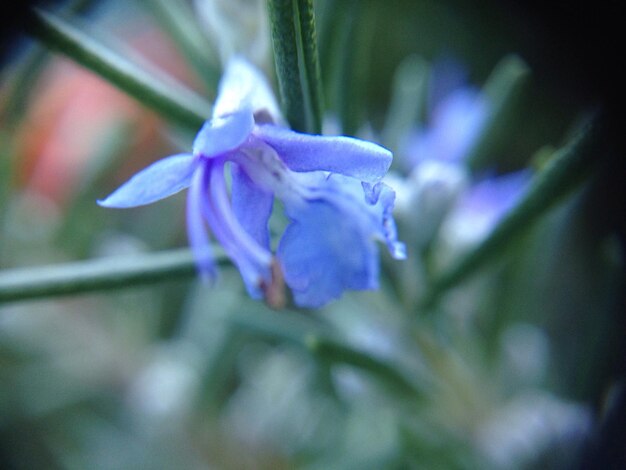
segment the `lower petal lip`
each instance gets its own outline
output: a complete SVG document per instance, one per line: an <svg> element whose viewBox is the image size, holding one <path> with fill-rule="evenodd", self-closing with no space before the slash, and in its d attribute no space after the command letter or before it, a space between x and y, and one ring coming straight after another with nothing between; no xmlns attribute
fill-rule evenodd
<svg viewBox="0 0 626 470"><path fill-rule="evenodd" d="M129 208L149 204L170 196L188 187L191 183L195 165L195 158L190 154L177 154L159 160L140 171L105 199L97 201L100 206L114 208Z"/></svg>

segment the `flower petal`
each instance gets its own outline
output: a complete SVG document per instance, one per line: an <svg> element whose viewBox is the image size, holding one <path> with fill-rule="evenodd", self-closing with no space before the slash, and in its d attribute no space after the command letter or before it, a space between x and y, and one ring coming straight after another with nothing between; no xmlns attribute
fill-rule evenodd
<svg viewBox="0 0 626 470"><path fill-rule="evenodd" d="M340 296L347 289L374 289L378 287L378 250L371 237L361 231L360 225L356 223L343 211L326 201L316 200L300 207L296 212L292 211L295 220L287 227L278 247L278 258L282 266L286 282L291 289L296 303L300 306L312 308L319 307Z"/></svg>
<svg viewBox="0 0 626 470"><path fill-rule="evenodd" d="M193 154L197 156L201 156L209 158L214 157L235 149L244 143L252 131L254 124L254 118L251 110L247 109L243 109L228 115L215 117L204 124L198 133L193 144Z"/></svg>
<svg viewBox="0 0 626 470"><path fill-rule="evenodd" d="M390 167L392 159L392 153L383 147L373 143L354 138L342 136L323 136L298 133L287 129L272 125L262 125L255 128L254 134L272 147L291 170L301 172L321 170L328 171L360 179L369 182L374 182L380 180Z"/></svg>
<svg viewBox="0 0 626 470"><path fill-rule="evenodd" d="M286 283L291 287L296 304L307 307L318 307L339 296L347 289L366 290L377 288L379 268L378 251L375 240L385 241L392 255L399 260L406 257L404 244L397 241L392 212L395 194L390 187L382 183L370 187L357 179L341 175L332 174L313 190L309 198L284 200L286 213L292 222L287 228L278 248L278 258L281 264Z"/></svg>
<svg viewBox="0 0 626 470"><path fill-rule="evenodd" d="M530 184L532 173L526 169L515 172L486 179L475 184L466 191L459 199L448 215L443 228L444 236L453 239L458 240L458 244L470 245L478 242L485 238L497 224L518 202Z"/></svg>
<svg viewBox="0 0 626 470"><path fill-rule="evenodd" d="M255 185L245 172L239 165L232 164L232 186L231 191L232 209L236 218L247 233L260 245L269 250L270 245L268 225L268 221L272 211L273 201L273 194L267 192Z"/></svg>
<svg viewBox="0 0 626 470"><path fill-rule="evenodd" d="M478 91L468 87L464 87L457 90L449 95L436 106L431 119L431 125L428 136L431 140L426 143L427 157L454 162L460 162L465 158L482 131L489 113L488 103Z"/></svg>
<svg viewBox="0 0 626 470"><path fill-rule="evenodd" d="M371 202L379 208L382 219L382 236L392 257L399 260L406 259L407 253L405 244L397 240L397 229L393 215L393 211L396 195L391 187L383 183L378 183L373 192L376 194L377 200Z"/></svg>
<svg viewBox="0 0 626 470"><path fill-rule="evenodd" d="M167 197L189 187L195 167L194 157L189 154L178 154L160 160L140 171L105 199L97 201L100 206L115 208L129 208L148 204Z"/></svg>
<svg viewBox="0 0 626 470"><path fill-rule="evenodd" d="M453 93L457 90L465 87L468 82L468 71L465 65L456 58L451 56L446 56L435 61L431 70L431 77L429 85L428 102L429 106L428 111L430 115L439 102L440 104L445 98Z"/></svg>
<svg viewBox="0 0 626 470"><path fill-rule="evenodd" d="M462 255L486 239L500 221L518 202L531 183L531 172L527 170L522 170L517 172L485 179L475 184L461 195L455 205L451 208L443 222L433 250L434 258L439 268L445 268L450 266Z"/></svg>
<svg viewBox="0 0 626 470"><path fill-rule="evenodd" d="M204 169L201 166L194 174L188 195L187 202L187 229L189 242L200 274L205 278L210 279L216 277L216 270L211 248L206 228L204 222L202 205L206 203L204 200L205 196L203 192Z"/></svg>
<svg viewBox="0 0 626 470"><path fill-rule="evenodd" d="M279 107L268 83L263 75L252 65L243 58L235 56L229 60L220 82L219 91L213 110L213 116L222 116L234 113L242 109L251 109L255 114L259 113L268 116L272 122L279 123L283 121Z"/></svg>
<svg viewBox="0 0 626 470"><path fill-rule="evenodd" d="M396 259L406 259L406 248L404 243L398 241L396 225L393 215L396 194L392 188L383 182L379 182L375 184L360 182L356 179L332 173L326 180L326 184L317 189L324 195L320 197L329 201L344 212L346 219L351 219L353 224L359 224L362 236L385 242L391 255Z"/></svg>
<svg viewBox="0 0 626 470"><path fill-rule="evenodd" d="M220 159L207 161L204 168L205 174L202 191L208 202L202 206L203 214L210 226L213 233L229 256L238 267L250 295L254 298L262 298L261 288L262 284L270 282L272 256L268 249L258 244L244 229L236 218L232 210L232 204L228 197L224 173L224 161Z"/></svg>

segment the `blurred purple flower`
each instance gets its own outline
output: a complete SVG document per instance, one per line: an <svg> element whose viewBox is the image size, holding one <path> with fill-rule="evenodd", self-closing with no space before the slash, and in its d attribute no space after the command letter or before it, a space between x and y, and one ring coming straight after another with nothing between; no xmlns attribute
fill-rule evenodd
<svg viewBox="0 0 626 470"><path fill-rule="evenodd" d="M392 157L389 151L372 143L348 137L327 137L297 133L279 125L282 121L274 98L265 80L251 65L241 59L232 59L221 82L212 120L206 122L197 135L190 154L180 154L164 158L141 171L99 204L106 207L126 208L152 203L189 187L187 210L188 235L201 273L212 278L216 272L205 223L237 266L251 296L258 298L265 297L269 304L281 304L273 297L280 288L282 276L293 292L295 302L302 307L318 307L339 296L347 289L375 289L378 284L378 254L375 239L386 242L391 253L397 259L405 258L404 245L397 241L392 212L395 193L380 181L390 166ZM274 196L281 200L290 222L278 246L276 263L270 248L268 221L272 211ZM230 198L225 175L227 168L231 175Z"/></svg>
<svg viewBox="0 0 626 470"><path fill-rule="evenodd" d="M466 84L466 70L457 62L450 60L442 60L433 66L429 100L428 125L419 128L409 135L403 145L410 169L426 160L434 160L448 163L461 164L482 131L490 110L486 99L479 90Z"/></svg>
<svg viewBox="0 0 626 470"><path fill-rule="evenodd" d="M401 201L412 206L409 213L413 215L414 238L418 244L427 244L437 232L444 221L448 228L454 226L465 233L464 242L476 242L488 234L504 214L514 206L530 180L530 172L525 171L508 175L488 177L472 182L468 171L466 159L482 132L491 111L486 97L477 89L466 84L466 71L456 61L442 60L433 67L430 95L429 124L414 131L404 142L405 165L409 166L409 174L405 181L404 192L399 194ZM451 223L446 220L451 217L455 218Z"/></svg>
<svg viewBox="0 0 626 470"><path fill-rule="evenodd" d="M487 103L479 92L469 87L463 87L455 90L436 105L431 116L429 127L418 132L413 138L412 146L414 163L430 159L434 159L447 162L458 163L462 161L481 132L488 113Z"/></svg>
<svg viewBox="0 0 626 470"><path fill-rule="evenodd" d="M491 232L504 215L515 206L528 186L532 174L527 169L491 178L486 178L470 186L459 198L457 202L448 215L442 229L442 237L459 246L470 246L480 241Z"/></svg>

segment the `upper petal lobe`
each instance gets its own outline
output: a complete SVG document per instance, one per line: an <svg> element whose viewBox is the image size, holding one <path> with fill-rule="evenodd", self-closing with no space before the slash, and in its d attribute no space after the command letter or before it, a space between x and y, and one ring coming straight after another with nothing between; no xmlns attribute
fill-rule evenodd
<svg viewBox="0 0 626 470"><path fill-rule="evenodd" d="M376 144L358 139L341 136L326 136L303 134L273 125L260 125L255 130L255 135L272 147L291 170L301 172L324 170L360 179L367 182L374 182L380 180L388 170L392 160L392 155L390 151Z"/></svg>
<svg viewBox="0 0 626 470"><path fill-rule="evenodd" d="M250 134L254 126L254 119L252 111L248 109L243 109L228 115L215 117L204 124L198 133L193 144L193 154L197 156L212 157L231 151L242 145L246 140Z"/></svg>

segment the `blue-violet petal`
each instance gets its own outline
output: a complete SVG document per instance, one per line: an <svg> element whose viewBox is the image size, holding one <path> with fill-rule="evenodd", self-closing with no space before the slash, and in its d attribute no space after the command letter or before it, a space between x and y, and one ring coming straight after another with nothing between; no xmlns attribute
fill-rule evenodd
<svg viewBox="0 0 626 470"><path fill-rule="evenodd" d="M317 200L302 206L285 232L278 247L278 258L281 264L286 282L292 290L295 303L302 307L317 308L340 296L345 289L361 290L378 288L378 249L369 234L362 233L361 227L339 208L324 200Z"/></svg>
<svg viewBox="0 0 626 470"><path fill-rule="evenodd" d="M245 171L237 164L233 163L231 167L232 182L231 191L232 209L235 217L247 233L261 246L269 250L270 246L268 223L272 210L273 204L273 194L262 189L251 180Z"/></svg>
<svg viewBox="0 0 626 470"><path fill-rule="evenodd" d="M217 156L233 150L242 145L246 140L250 134L254 126L254 119L252 111L248 109L244 109L228 115L216 117L206 122L198 133L193 144L193 154L197 156L202 156L208 158Z"/></svg>
<svg viewBox="0 0 626 470"><path fill-rule="evenodd" d="M342 136L324 136L299 133L273 125L260 125L255 129L254 134L273 148L289 168L294 171L303 172L322 170L350 176L368 182L376 182L383 177L391 165L392 155L390 151L376 144L358 139Z"/></svg>
<svg viewBox="0 0 626 470"><path fill-rule="evenodd" d="M194 157L189 154L179 154L161 159L137 173L130 179L105 199L97 201L100 206L112 208L129 208L149 204L167 197L189 187L195 167Z"/></svg>
<svg viewBox="0 0 626 470"><path fill-rule="evenodd" d="M203 216L203 204L206 204L203 185L204 175L204 168L200 167L194 174L187 198L187 233L190 244L199 272L203 278L208 279L214 278L216 274L216 270L208 235Z"/></svg>

